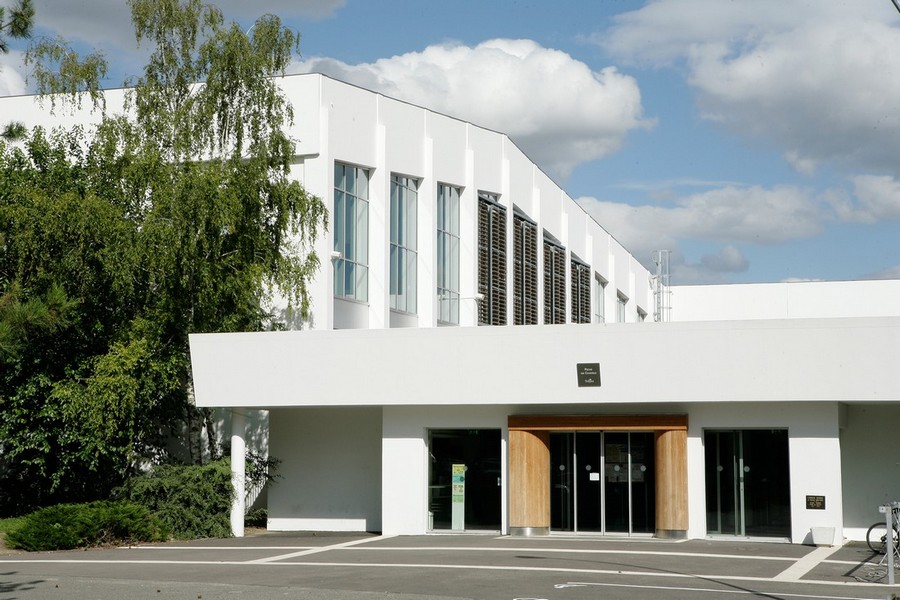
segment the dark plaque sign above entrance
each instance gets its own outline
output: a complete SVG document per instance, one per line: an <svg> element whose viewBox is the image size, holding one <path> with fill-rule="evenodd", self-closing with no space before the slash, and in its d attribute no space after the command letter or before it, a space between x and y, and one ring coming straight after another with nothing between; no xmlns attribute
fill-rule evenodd
<svg viewBox="0 0 900 600"><path fill-rule="evenodd" d="M600 363L577 363L577 375L578 387L601 387L600 368Z"/></svg>

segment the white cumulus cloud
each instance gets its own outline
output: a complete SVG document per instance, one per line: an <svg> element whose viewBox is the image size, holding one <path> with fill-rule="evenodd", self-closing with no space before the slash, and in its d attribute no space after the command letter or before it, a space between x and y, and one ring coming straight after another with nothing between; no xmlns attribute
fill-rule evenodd
<svg viewBox="0 0 900 600"><path fill-rule="evenodd" d="M728 273L744 272L748 269L749 263L741 251L733 245L726 245L714 254L709 254L702 257L701 262L707 269L713 272Z"/></svg>
<svg viewBox="0 0 900 600"><path fill-rule="evenodd" d="M731 2L716 0L654 0L641 9L618 15L612 28L593 39L622 61L655 66L681 65L687 70L688 80L696 91L702 115L742 134L765 139L784 149L786 159L802 173L810 173L816 164L827 160L850 168L863 167L900 175L900 164L895 159L900 150L900 78L893 76L900 71L900 32L897 10L886 0L855 0L851 2L823 2L815 0L762 0Z"/></svg>
<svg viewBox="0 0 900 600"><path fill-rule="evenodd" d="M318 72L505 133L539 165L552 175L564 179L579 164L607 156L620 149L630 131L653 126L653 121L644 117L640 91L635 79L610 66L596 71L562 51L546 48L530 40L493 39L471 47L459 44L432 45L420 52L413 52L364 64L351 65L332 59L314 57L295 64L293 72Z"/></svg>
<svg viewBox="0 0 900 600"><path fill-rule="evenodd" d="M731 185L681 197L669 203L636 206L589 197L578 198L577 202L621 243L647 266L653 250L668 249L673 250L672 273L680 283L692 283L725 281L724 274L744 272L749 268L749 262L738 248L740 244L765 245L781 244L818 235L833 216L830 203L823 197L807 189L794 186L778 186L770 188ZM688 264L680 249L681 243L687 240L697 240L721 245L717 252L702 257L698 263Z"/></svg>
<svg viewBox="0 0 900 600"><path fill-rule="evenodd" d="M856 202L843 204L836 207L837 214L842 220L869 223L887 220L900 220L900 181L890 176L864 175L858 175L852 178Z"/></svg>
<svg viewBox="0 0 900 600"><path fill-rule="evenodd" d="M19 71L21 63L21 57L19 52L12 51L7 54L0 54L0 96L20 95L26 93L26 84L23 76Z"/></svg>

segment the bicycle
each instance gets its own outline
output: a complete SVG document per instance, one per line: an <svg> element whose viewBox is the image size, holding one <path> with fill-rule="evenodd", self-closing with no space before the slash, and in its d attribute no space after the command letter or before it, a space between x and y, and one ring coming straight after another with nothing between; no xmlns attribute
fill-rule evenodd
<svg viewBox="0 0 900 600"><path fill-rule="evenodd" d="M871 551L876 554L886 554L888 533L887 532L886 522L883 520L873 524L868 528L866 536L866 542ZM892 520L892 543L894 552L900 554L900 518L900 502L891 502Z"/></svg>

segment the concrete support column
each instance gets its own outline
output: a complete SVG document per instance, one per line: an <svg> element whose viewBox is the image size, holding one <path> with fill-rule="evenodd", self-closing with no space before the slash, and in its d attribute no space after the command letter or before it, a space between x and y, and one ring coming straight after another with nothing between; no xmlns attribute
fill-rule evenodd
<svg viewBox="0 0 900 600"><path fill-rule="evenodd" d="M509 430L509 483L510 497L509 534L514 535L548 535L550 527L550 466L549 431Z"/></svg>
<svg viewBox="0 0 900 600"><path fill-rule="evenodd" d="M687 429L657 431L655 448L656 464L656 536L663 538L675 538L682 539L687 537L688 523L687 442Z"/></svg>
<svg viewBox="0 0 900 600"><path fill-rule="evenodd" d="M245 441L247 420L246 413L237 409L232 409L231 413L232 419L231 446L231 469L234 492L230 517L231 529L234 537L244 537L245 493L245 466L246 462Z"/></svg>

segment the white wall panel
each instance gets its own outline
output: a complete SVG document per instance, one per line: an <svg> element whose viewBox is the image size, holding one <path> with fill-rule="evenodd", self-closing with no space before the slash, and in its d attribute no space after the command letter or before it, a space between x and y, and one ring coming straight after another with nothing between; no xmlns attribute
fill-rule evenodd
<svg viewBox="0 0 900 600"><path fill-rule="evenodd" d="M270 456L282 460L277 472L281 477L269 490L269 528L275 530L324 530L381 531L381 408L304 408L300 409L281 409L270 412Z"/></svg>
<svg viewBox="0 0 900 600"><path fill-rule="evenodd" d="M750 284L672 286L672 321L679 321L818 318L900 316L900 279L885 280L829 282L797 282Z"/></svg>

